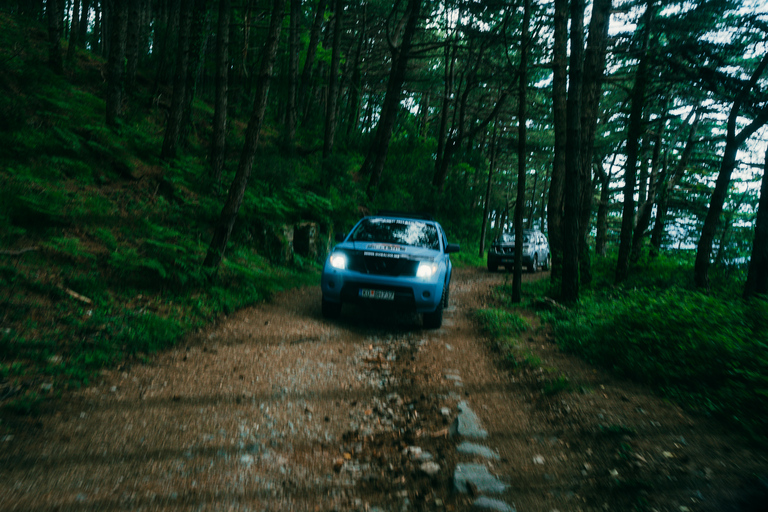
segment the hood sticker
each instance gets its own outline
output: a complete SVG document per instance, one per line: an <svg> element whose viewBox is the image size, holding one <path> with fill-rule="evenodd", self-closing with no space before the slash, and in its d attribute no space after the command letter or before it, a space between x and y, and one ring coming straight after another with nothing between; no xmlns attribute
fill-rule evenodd
<svg viewBox="0 0 768 512"><path fill-rule="evenodd" d="M365 256L381 257L382 258L400 259L401 255L399 254L385 253L378 252L366 251L362 254Z"/></svg>
<svg viewBox="0 0 768 512"><path fill-rule="evenodd" d="M385 244L381 243L379 244L369 244L365 247L370 250L389 251L404 251L406 250L404 246L397 245L391 244Z"/></svg>

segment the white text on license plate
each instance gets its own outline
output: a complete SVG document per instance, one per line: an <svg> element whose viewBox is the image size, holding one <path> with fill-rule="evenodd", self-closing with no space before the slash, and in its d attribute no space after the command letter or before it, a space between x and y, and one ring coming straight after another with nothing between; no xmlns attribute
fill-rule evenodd
<svg viewBox="0 0 768 512"><path fill-rule="evenodd" d="M369 289L360 289L359 293L361 297L370 299L387 300L394 300L395 296L394 291L379 290Z"/></svg>

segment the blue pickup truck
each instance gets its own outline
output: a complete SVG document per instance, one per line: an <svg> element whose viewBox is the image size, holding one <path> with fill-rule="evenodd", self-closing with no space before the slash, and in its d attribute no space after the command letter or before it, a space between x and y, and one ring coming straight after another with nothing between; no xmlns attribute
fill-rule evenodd
<svg viewBox="0 0 768 512"><path fill-rule="evenodd" d="M321 279L322 299L322 313L327 319L340 316L343 303L352 303L408 309L422 314L424 328L439 328L442 324L443 310L447 306L452 269L450 254L460 251L458 244L448 244L445 233L440 224L427 216L389 212L362 218L347 235L337 235L337 244L330 253L325 263Z"/></svg>

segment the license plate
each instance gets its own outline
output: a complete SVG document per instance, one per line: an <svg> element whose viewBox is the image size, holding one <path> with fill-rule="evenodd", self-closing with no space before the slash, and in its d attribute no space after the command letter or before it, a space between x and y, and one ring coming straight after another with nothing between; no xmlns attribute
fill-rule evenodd
<svg viewBox="0 0 768 512"><path fill-rule="evenodd" d="M369 299L384 300L394 300L395 296L394 291L379 290L371 289L360 289L359 293L360 297Z"/></svg>

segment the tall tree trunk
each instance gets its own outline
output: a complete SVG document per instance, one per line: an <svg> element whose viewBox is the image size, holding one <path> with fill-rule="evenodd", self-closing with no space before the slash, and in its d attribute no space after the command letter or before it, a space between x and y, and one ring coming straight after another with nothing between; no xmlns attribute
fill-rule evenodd
<svg viewBox="0 0 768 512"><path fill-rule="evenodd" d="M593 152L600 108L600 101L605 69L608 38L608 30L612 5L612 0L594 0L585 57L582 97L581 125L582 149L580 172L581 189L579 229L579 251L580 285L585 286L590 284L592 279L591 266L591 258L588 242L594 190L592 184Z"/></svg>
<svg viewBox="0 0 768 512"><path fill-rule="evenodd" d="M61 2L64 0L47 0L46 5L46 13L48 25L48 64L54 73L61 75L63 72L63 60L61 47L62 27L62 15Z"/></svg>
<svg viewBox="0 0 768 512"><path fill-rule="evenodd" d="M619 251L615 277L616 284L624 281L628 274L634 224L635 205L634 194L639 146L643 128L643 112L645 101L645 94L649 71L650 57L648 50L653 19L655 15L655 5L653 0L649 0L643 18L643 32L642 51L631 96L632 103L627 133L626 151L627 159L625 170L624 202L623 207Z"/></svg>
<svg viewBox="0 0 768 512"><path fill-rule="evenodd" d="M193 6L184 0L180 5L179 22L179 33L173 91L170 110L166 126L161 154L161 159L168 160L176 158L180 138L189 58L190 35L192 22L192 14Z"/></svg>
<svg viewBox="0 0 768 512"><path fill-rule="evenodd" d="M739 211L750 189L746 189L741 195L731 210L724 213L724 219L722 231L719 242L716 256L714 260L717 265L725 266L726 252L728 242L728 236L732 227L734 214Z"/></svg>
<svg viewBox="0 0 768 512"><path fill-rule="evenodd" d="M188 0L163 0L167 8L167 17L162 21L165 21L165 26L160 25L163 30L162 34L158 39L158 51L159 59L155 81L154 90L156 94L167 86L171 80L172 75L171 72L173 61L174 49L178 47L174 45L179 39L180 14L182 10L182 2L186 5Z"/></svg>
<svg viewBox="0 0 768 512"><path fill-rule="evenodd" d="M302 106L302 111L305 111L305 107L308 103L311 78L321 29L328 0L318 0L315 12L314 20L311 28L308 45L301 77L298 100L298 105Z"/></svg>
<svg viewBox="0 0 768 512"><path fill-rule="evenodd" d="M84 48L87 42L88 28L90 8L90 0L82 0L81 17L79 23L79 29L78 40L80 45Z"/></svg>
<svg viewBox="0 0 768 512"><path fill-rule="evenodd" d="M641 203L638 209L637 222L633 234L632 247L630 259L633 263L638 261L641 255L643 242L650 224L653 206L655 201L658 182L658 177L660 162L662 139L667 111L666 103L662 115L659 120L656 132L653 135L653 150L648 188L645 200Z"/></svg>
<svg viewBox="0 0 768 512"><path fill-rule="evenodd" d="M738 150L745 141L756 131L768 122L768 107L763 107L752 122L736 134L737 121L743 103L768 65L768 53L763 58L745 87L739 94L734 102L728 121L726 140L726 145L718 176L703 227L701 237L698 244L694 272L694 280L697 287L702 288L708 287L708 273L714 236L719 223L730 182L732 172L736 165L736 159Z"/></svg>
<svg viewBox="0 0 768 512"><path fill-rule="evenodd" d="M337 106L339 83L339 65L341 57L341 36L343 29L343 0L335 0L334 9L334 14L331 67L330 65L326 108L324 138L323 153L323 159L327 159L332 152L336 130Z"/></svg>
<svg viewBox="0 0 768 512"><path fill-rule="evenodd" d="M559 280L562 274L563 240L563 217L565 182L566 150L566 119L567 51L568 35L567 31L568 11L568 0L555 0L554 27L554 42L552 62L553 72L553 90L552 95L554 126L554 153L547 210L547 220L549 240L552 257L552 267L550 278L553 283Z"/></svg>
<svg viewBox="0 0 768 512"><path fill-rule="evenodd" d="M492 187L492 179L495 168L496 162L497 144L496 140L497 128L494 122L493 134L491 139L490 148L491 152L488 173L487 183L485 193L483 212L483 216L481 228L479 248L479 256L483 258L485 251L485 245L490 206L490 199Z"/></svg>
<svg viewBox="0 0 768 512"><path fill-rule="evenodd" d="M454 154L461 149L461 145L464 139L470 139L489 124L491 120L495 119L506 101L507 96L507 92L502 92L492 111L485 119L474 125L471 129L466 131L462 128L464 124L463 115L459 113L459 120L454 119L454 124L458 124L458 128L450 131L458 132L455 136L449 137L445 141L442 157L437 157L432 183L438 193L442 193L445 185L449 169L450 163ZM462 107L458 110L463 110L467 99L466 94L462 100Z"/></svg>
<svg viewBox="0 0 768 512"><path fill-rule="evenodd" d="M66 60L70 63L74 61L75 51L79 45L80 27L80 9L81 7L80 0L76 0L74 1L71 27L70 32L69 43Z"/></svg>
<svg viewBox="0 0 768 512"><path fill-rule="evenodd" d="M453 92L454 72L455 58L458 46L454 41L446 41L444 48L445 59L444 66L444 86L440 120L438 131L437 149L435 165L435 178L444 173L443 168L443 161L446 151L448 125L448 121L451 107Z"/></svg>
<svg viewBox="0 0 768 512"><path fill-rule="evenodd" d="M133 94L136 82L136 75L138 67L139 55L140 49L141 31L140 0L128 0L127 40L126 47L126 72L125 83L128 94Z"/></svg>
<svg viewBox="0 0 768 512"><path fill-rule="evenodd" d="M749 268L743 296L748 299L756 295L768 295L768 150L764 157L764 165L760 196L757 215L755 222L755 232Z"/></svg>
<svg viewBox="0 0 768 512"><path fill-rule="evenodd" d="M349 138L353 132L357 131L359 123L362 88L361 58L367 30L367 3L363 6L362 25L360 32L352 66L352 72L349 90L348 108L348 112L346 124L346 137Z"/></svg>
<svg viewBox="0 0 768 512"><path fill-rule="evenodd" d="M430 102L431 96L430 91L426 91L421 94L420 113L420 138L425 142L428 134L429 124L429 114Z"/></svg>
<svg viewBox="0 0 768 512"><path fill-rule="evenodd" d="M668 178L660 177L660 183L657 202L656 215L651 237L652 255L656 255L660 249L663 235L668 205L669 194L671 194L675 186L684 174L689 160L696 142L696 135L699 123L700 115L700 109L697 107L687 118L685 124L689 123L692 115L694 116L685 147L682 154L679 159L674 171ZM666 176L666 170L663 175Z"/></svg>
<svg viewBox="0 0 768 512"><path fill-rule="evenodd" d="M185 146L194 121L193 114L193 104L196 94L198 78L203 64L204 51L208 35L205 27L210 23L210 0L195 0L189 42L189 59L186 73L186 84L184 90L184 100L180 136L180 145Z"/></svg>
<svg viewBox="0 0 768 512"><path fill-rule="evenodd" d="M285 0L274 0L267 38L263 49L253 110L246 132L245 141L237 171L230 188L227 199L222 209L218 223L214 230L213 236L203 266L215 271L221 263L251 175L257 147L266 110L268 94L275 62L284 12Z"/></svg>
<svg viewBox="0 0 768 512"><path fill-rule="evenodd" d="M525 202L527 151L526 147L527 139L527 98L528 64L530 44L529 35L531 0L524 0L523 20L521 38L520 61L518 96L518 159L517 200L514 217L515 231L515 252L512 294L511 301L518 304L521 300L522 264L523 248L524 243L523 226Z"/></svg>
<svg viewBox="0 0 768 512"><path fill-rule="evenodd" d="M531 197L530 201L531 205L531 209L530 213L527 218L527 229L533 229L534 225L534 221L537 204L536 198L538 182L538 173L533 173L533 185L531 193Z"/></svg>
<svg viewBox="0 0 768 512"><path fill-rule="evenodd" d="M295 141L297 120L298 116L297 105L298 81L298 66L299 62L298 58L299 44L299 20L301 16L301 0L290 0L289 40L288 71L288 89L287 94L285 142L292 149Z"/></svg>
<svg viewBox="0 0 768 512"><path fill-rule="evenodd" d="M563 226L563 260L561 293L563 300L570 302L577 301L579 294L579 221L581 209L581 187L586 185L581 183L580 165L581 161L581 120L584 55L584 18L585 0L571 0L571 49L567 106L567 123L565 191L564 202L565 211Z"/></svg>
<svg viewBox="0 0 768 512"><path fill-rule="evenodd" d="M108 86L106 104L106 124L111 127L116 127L121 113L124 84L124 61L126 44L127 22L127 11L126 0L112 0L109 12L109 56L107 65L108 69Z"/></svg>
<svg viewBox="0 0 768 512"><path fill-rule="evenodd" d="M601 188L601 192L597 215L596 228L595 251L597 255L605 256L607 247L607 221L610 197L610 183L613 169L617 155L614 153L613 161L611 164L610 170L607 174L600 164L597 167L598 175L600 180Z"/></svg>
<svg viewBox="0 0 768 512"><path fill-rule="evenodd" d="M210 175L214 182L218 183L220 179L224 162L226 139L228 91L229 50L229 37L231 10L231 0L219 0L219 9L217 30L215 104L213 127L213 136L210 159Z"/></svg>
<svg viewBox="0 0 768 512"><path fill-rule="evenodd" d="M403 16L405 23L405 28L399 45L392 44L391 48L392 56L392 68L389 75L384 102L377 127L375 136L360 171L361 175L370 177L367 189L367 197L373 198L377 190L386 159L396 116L400 106L402 87L405 78L412 40L416 32L422 0L408 0L406 11Z"/></svg>

